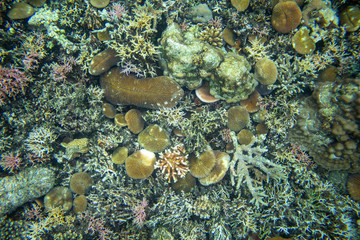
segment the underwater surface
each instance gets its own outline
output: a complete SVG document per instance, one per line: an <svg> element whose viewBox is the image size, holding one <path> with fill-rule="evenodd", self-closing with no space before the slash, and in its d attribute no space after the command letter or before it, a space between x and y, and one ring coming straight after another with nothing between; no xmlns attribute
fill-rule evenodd
<svg viewBox="0 0 360 240"><path fill-rule="evenodd" d="M299 239L360 239L360 24L360 3L355 0L177 0L54 0L2 0L0 7L0 239L158 239L162 240Z"/></svg>

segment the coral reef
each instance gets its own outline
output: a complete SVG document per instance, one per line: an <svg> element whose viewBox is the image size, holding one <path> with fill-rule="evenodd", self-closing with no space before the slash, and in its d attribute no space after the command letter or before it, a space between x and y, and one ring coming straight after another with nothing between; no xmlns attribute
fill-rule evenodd
<svg viewBox="0 0 360 240"><path fill-rule="evenodd" d="M15 1L5 0L0 2L0 197L0 238L13 239L236 239L359 239L359 157L360 75L359 52L359 6L354 1L334 0L273 0L219 0L199 1L150 0L126 1L71 0L51 1L39 0Z"/></svg>

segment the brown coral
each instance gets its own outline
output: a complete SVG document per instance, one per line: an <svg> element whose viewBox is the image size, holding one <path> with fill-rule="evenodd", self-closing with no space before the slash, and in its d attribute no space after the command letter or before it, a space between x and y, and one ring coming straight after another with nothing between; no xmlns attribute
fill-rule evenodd
<svg viewBox="0 0 360 240"><path fill-rule="evenodd" d="M105 99L114 104L134 105L141 107L156 109L163 107L174 107L181 98L184 92L178 84L174 80L169 77L163 76L151 78L138 79L133 76L127 76L121 73L121 68L116 68L111 70L106 74L101 77L101 85L104 90Z"/></svg>
<svg viewBox="0 0 360 240"><path fill-rule="evenodd" d="M296 2L289 1L287 2L278 2L273 9L271 23L272 21L272 25L275 29L277 31L281 33L288 33L294 29L300 24L302 16L301 10L299 7L296 3Z"/></svg>
<svg viewBox="0 0 360 240"><path fill-rule="evenodd" d="M204 41L206 41L212 45L212 46L219 47L223 46L222 32L221 28L217 28L213 26L207 26L204 30L200 32L200 39Z"/></svg>
<svg viewBox="0 0 360 240"><path fill-rule="evenodd" d="M358 202L360 201L360 173L356 173L358 174L354 174L350 176L349 177L347 183L347 189L352 199Z"/></svg>
<svg viewBox="0 0 360 240"><path fill-rule="evenodd" d="M152 174L156 160L155 154L151 152L144 149L143 149L134 153L125 159L125 166L127 174L132 178L137 179L144 179L148 177Z"/></svg>

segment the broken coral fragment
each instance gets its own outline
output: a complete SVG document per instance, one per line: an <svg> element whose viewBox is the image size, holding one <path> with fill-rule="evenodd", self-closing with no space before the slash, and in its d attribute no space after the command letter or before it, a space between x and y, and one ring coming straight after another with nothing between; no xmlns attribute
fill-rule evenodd
<svg viewBox="0 0 360 240"><path fill-rule="evenodd" d="M127 76L121 73L121 69L116 68L109 71L108 73L101 77L101 85L104 90L105 99L114 104L133 105L146 108L156 109L164 107L174 107L184 94L183 90L181 88L172 78L164 76L142 79L138 79L133 76Z"/></svg>

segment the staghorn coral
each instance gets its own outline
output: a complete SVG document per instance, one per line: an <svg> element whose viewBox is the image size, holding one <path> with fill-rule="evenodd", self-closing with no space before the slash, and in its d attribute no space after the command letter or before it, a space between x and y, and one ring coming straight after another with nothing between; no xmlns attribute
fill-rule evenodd
<svg viewBox="0 0 360 240"><path fill-rule="evenodd" d="M243 183L245 183L252 197L251 202L258 208L262 205L267 205L266 200L268 196L265 194L263 186L262 181L257 181L251 177L250 171L255 168L261 171L265 176L267 182L269 182L270 178L278 181L285 178L284 167L279 164L273 162L262 155L268 151L266 147L259 147L259 139L255 140L249 145L242 145L238 144L235 133L231 131L231 136L233 141L234 147L234 152L232 160L230 162L230 171L231 183L239 192L239 190Z"/></svg>

